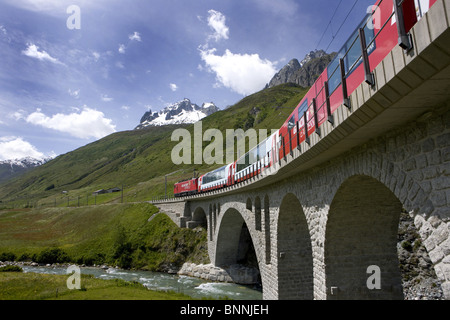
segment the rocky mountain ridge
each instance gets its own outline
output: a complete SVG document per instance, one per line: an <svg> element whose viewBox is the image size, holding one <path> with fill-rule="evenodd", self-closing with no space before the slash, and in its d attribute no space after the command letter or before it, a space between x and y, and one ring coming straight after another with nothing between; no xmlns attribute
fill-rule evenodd
<svg viewBox="0 0 450 320"><path fill-rule="evenodd" d="M315 50L306 55L304 59L300 62L297 59L293 59L277 73L274 76L265 88L271 88L278 85L286 83L293 83L305 87L310 87L315 81L336 55L336 53L327 54L324 50Z"/></svg>

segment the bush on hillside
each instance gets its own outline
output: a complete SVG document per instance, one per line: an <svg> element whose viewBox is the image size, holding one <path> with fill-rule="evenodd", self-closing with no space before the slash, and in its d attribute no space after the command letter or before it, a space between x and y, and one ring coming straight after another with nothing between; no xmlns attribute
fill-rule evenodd
<svg viewBox="0 0 450 320"><path fill-rule="evenodd" d="M42 251L35 257L35 261L38 263L46 264L70 262L70 259L66 252L59 248L47 248Z"/></svg>
<svg viewBox="0 0 450 320"><path fill-rule="evenodd" d="M0 272L23 272L23 269L21 267L12 265L8 265L6 266L0 267Z"/></svg>
<svg viewBox="0 0 450 320"><path fill-rule="evenodd" d="M5 252L7 253L1 253L0 256L0 261L15 261L16 257L16 255L15 254L10 252Z"/></svg>

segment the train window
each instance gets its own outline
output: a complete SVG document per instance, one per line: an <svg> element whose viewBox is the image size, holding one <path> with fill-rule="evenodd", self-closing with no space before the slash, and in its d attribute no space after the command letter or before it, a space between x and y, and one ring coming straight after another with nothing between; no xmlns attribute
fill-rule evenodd
<svg viewBox="0 0 450 320"><path fill-rule="evenodd" d="M244 156L237 161L237 167L236 172L242 171L250 165L250 157L249 153L246 153Z"/></svg>
<svg viewBox="0 0 450 320"><path fill-rule="evenodd" d="M308 107L308 99L306 99L301 105L298 109L298 119L300 120L303 116L305 111L307 111Z"/></svg>
<svg viewBox="0 0 450 320"><path fill-rule="evenodd" d="M339 52L329 65L327 69L328 77L329 93L332 94L341 83L341 76L339 66L339 61L343 56L344 55L340 52Z"/></svg>
<svg viewBox="0 0 450 320"><path fill-rule="evenodd" d="M223 179L225 179L225 174L226 166L225 166L207 174L203 177L202 183L205 184L209 183Z"/></svg>
<svg viewBox="0 0 450 320"><path fill-rule="evenodd" d="M288 130L292 130L290 129L294 128L295 124L295 115L293 115L290 119L288 123Z"/></svg>
<svg viewBox="0 0 450 320"><path fill-rule="evenodd" d="M371 43L375 36L373 28L369 28L369 24L367 22L372 19L371 14L368 14L358 26L341 49L336 56L328 66L327 70L328 74L328 81L330 94L332 94L341 83L341 76L339 66L339 62L341 58L344 58L344 63L346 76L348 76L362 63L362 55L359 37L359 29L364 28L366 40L366 44L370 46L367 49L369 56L375 49L375 42Z"/></svg>
<svg viewBox="0 0 450 320"><path fill-rule="evenodd" d="M260 144L258 150L258 160L264 159L264 158L266 155L266 146L267 140L266 140Z"/></svg>

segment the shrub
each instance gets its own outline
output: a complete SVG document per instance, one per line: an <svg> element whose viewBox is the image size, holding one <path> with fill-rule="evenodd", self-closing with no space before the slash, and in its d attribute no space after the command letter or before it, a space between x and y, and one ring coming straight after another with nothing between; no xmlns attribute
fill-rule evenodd
<svg viewBox="0 0 450 320"><path fill-rule="evenodd" d="M26 253L24 253L18 257L17 260L18 261L22 262L25 261L31 261L31 257L30 254Z"/></svg>
<svg viewBox="0 0 450 320"><path fill-rule="evenodd" d="M16 257L17 256L13 253L9 252L5 253L0 254L0 261L15 261Z"/></svg>
<svg viewBox="0 0 450 320"><path fill-rule="evenodd" d="M401 243L402 248L410 252L412 251L412 246L410 242L406 240Z"/></svg>
<svg viewBox="0 0 450 320"><path fill-rule="evenodd" d="M35 258L36 262L44 264L59 263L63 263L68 262L71 260L70 259L66 252L65 253L62 249L56 248L47 248L40 252Z"/></svg>
<svg viewBox="0 0 450 320"><path fill-rule="evenodd" d="M0 272L23 272L23 269L21 267L12 265L7 265L9 266L0 267Z"/></svg>

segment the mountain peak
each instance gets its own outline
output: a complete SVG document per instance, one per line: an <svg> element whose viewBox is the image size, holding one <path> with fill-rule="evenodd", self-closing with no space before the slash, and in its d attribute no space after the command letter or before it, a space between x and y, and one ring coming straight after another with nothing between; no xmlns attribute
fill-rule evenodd
<svg viewBox="0 0 450 320"><path fill-rule="evenodd" d="M11 179L11 178L27 171L32 168L40 166L51 160L52 158L41 159L37 159L30 157L24 157L26 158L16 159L4 160L0 161L0 182L2 182Z"/></svg>
<svg viewBox="0 0 450 320"><path fill-rule="evenodd" d="M328 54L324 51L315 49L317 50L312 51L306 55L304 59L300 62L301 67L302 67L309 62L314 59L323 57L327 55Z"/></svg>
<svg viewBox="0 0 450 320"><path fill-rule="evenodd" d="M300 63L297 59L293 59L278 72L272 79L266 87L267 88L271 88L278 85L286 83L294 83L303 87L307 87L311 86L326 67L331 61L335 54L328 54L322 50L314 50L307 54Z"/></svg>
<svg viewBox="0 0 450 320"><path fill-rule="evenodd" d="M158 112L153 112L150 110L143 115L139 125L134 129L137 130L152 126L161 126L173 124L187 124L194 123L220 110L214 103L204 103L200 108L197 104L193 104L187 97L182 100L166 107L162 110Z"/></svg>

